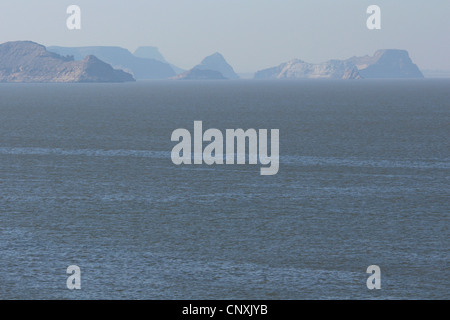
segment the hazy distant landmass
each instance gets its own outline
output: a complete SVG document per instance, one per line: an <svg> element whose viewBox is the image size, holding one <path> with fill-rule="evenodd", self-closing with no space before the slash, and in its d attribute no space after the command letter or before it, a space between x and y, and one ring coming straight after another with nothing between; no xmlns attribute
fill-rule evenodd
<svg viewBox="0 0 450 320"><path fill-rule="evenodd" d="M202 69L197 67L193 67L195 68L189 70L174 77L171 79L178 80L225 80L228 79L224 77L220 72L213 70L206 69Z"/></svg>
<svg viewBox="0 0 450 320"><path fill-rule="evenodd" d="M144 58L153 59L166 63L168 63L160 52L158 48L153 46L141 46L136 49L133 54L137 57Z"/></svg>
<svg viewBox="0 0 450 320"><path fill-rule="evenodd" d="M80 61L76 61L71 57L64 57L60 55L46 50L45 46L39 44L31 41L17 41L0 44L0 82L118 82L135 81L132 75L121 70L116 70L110 65L100 60L96 57L92 55L87 55Z"/></svg>
<svg viewBox="0 0 450 320"><path fill-rule="evenodd" d="M215 80L220 79L238 79L239 77L221 54L217 52L203 59L201 63L197 65L193 68L173 78L175 79L192 80L200 79L202 80L210 78Z"/></svg>
<svg viewBox="0 0 450 320"><path fill-rule="evenodd" d="M313 64L305 62L301 60L295 59L275 67L262 70L255 73L254 79L299 79L303 78L312 79L340 79L383 78L423 78L424 76L416 65L412 62L407 51L403 50L387 49L389 50L378 50L373 56L355 57L345 60L332 60L319 64Z"/></svg>
<svg viewBox="0 0 450 320"><path fill-rule="evenodd" d="M161 62L169 64L176 74L178 74L187 71L183 69L168 62L161 53L160 53L158 48L153 46L141 46L135 50L133 54L137 57L150 59L154 59Z"/></svg>
<svg viewBox="0 0 450 320"><path fill-rule="evenodd" d="M238 79L239 77L235 72L231 65L230 65L220 53L217 52L205 58L204 58L200 64L195 67L203 70L211 70L219 72L227 79Z"/></svg>
<svg viewBox="0 0 450 320"><path fill-rule="evenodd" d="M137 79L217 80L230 79L239 79L233 68L220 53L215 53L203 59L200 64L187 71L172 65L167 62L156 47L139 47L133 54L126 49L119 47L101 46L79 47L46 47L30 41L17 41L0 44L0 81L5 82L116 82L133 81ZM258 71L254 75L254 79L341 79L406 78L424 78L423 74L410 58L406 50L387 49L376 51L373 56L354 57L344 60L330 60L326 62L317 64L310 63L297 59L292 60L274 67Z"/></svg>
<svg viewBox="0 0 450 320"><path fill-rule="evenodd" d="M77 47L64 47L50 46L47 50L66 56L73 56L75 60L80 60L87 55L94 55L100 59L112 65L113 67L122 69L133 74L136 79L166 79L175 75L176 73L168 63L151 58L144 58L136 56L126 49L120 47L110 46L99 46Z"/></svg>
<svg viewBox="0 0 450 320"><path fill-rule="evenodd" d="M361 77L355 65L352 64L345 61L333 60L319 64L311 64L298 59L295 59L275 67L259 71L255 75L255 79L297 79L301 78L318 79L360 79Z"/></svg>

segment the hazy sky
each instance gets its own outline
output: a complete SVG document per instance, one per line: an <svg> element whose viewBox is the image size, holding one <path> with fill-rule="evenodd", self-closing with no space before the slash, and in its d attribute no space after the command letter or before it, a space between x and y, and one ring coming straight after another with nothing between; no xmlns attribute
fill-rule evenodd
<svg viewBox="0 0 450 320"><path fill-rule="evenodd" d="M138 47L148 45L157 46L168 61L183 68L190 68L201 61L204 57L217 51L222 53L237 72L254 72L260 69L277 65L293 58L317 63L333 58L342 59L357 55L373 54L376 49L393 48L408 50L413 60L422 69L441 69L450 70L450 0L444 0L340 0L123 0L0 0L0 43L18 40L32 40L48 46L53 45L67 46L112 45L121 46L133 51ZM382 30L368 30L366 26L366 8L373 3L381 7ZM71 3L81 7L81 30L69 31L66 26L66 9Z"/></svg>

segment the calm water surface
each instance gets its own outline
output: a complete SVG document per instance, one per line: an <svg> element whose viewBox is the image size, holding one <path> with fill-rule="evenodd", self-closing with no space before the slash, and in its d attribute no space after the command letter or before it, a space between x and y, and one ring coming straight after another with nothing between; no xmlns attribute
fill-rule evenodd
<svg viewBox="0 0 450 320"><path fill-rule="evenodd" d="M128 84L0 84L0 299L384 299L449 299L450 279L449 263L450 135L450 80L382 81L318 81L276 82L267 81L197 82L153 81ZM204 128L280 129L280 170L276 176L260 176L259 166L175 166L170 158L172 131L178 128L193 130L193 120L202 120ZM73 263L81 268L82 290L69 291L66 287L66 268ZM382 273L382 290L368 290L366 268L374 264L379 265Z"/></svg>

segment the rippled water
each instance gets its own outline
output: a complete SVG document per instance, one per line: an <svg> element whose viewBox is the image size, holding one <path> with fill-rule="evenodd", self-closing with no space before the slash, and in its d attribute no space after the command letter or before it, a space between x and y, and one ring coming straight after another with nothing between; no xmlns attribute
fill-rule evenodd
<svg viewBox="0 0 450 320"><path fill-rule="evenodd" d="M366 81L233 82L190 82L156 81L121 84L0 84L0 298L9 299L332 299L366 298L413 299L449 298L450 276L449 272L450 80L391 81ZM203 120L203 128L233 129L237 128L280 129L280 170L276 176L260 176L258 165L175 166L170 159L172 131L178 128L193 130L194 120ZM81 268L82 290L71 291L66 288L66 268L73 263ZM381 267L382 290L368 290L366 268L373 263Z"/></svg>

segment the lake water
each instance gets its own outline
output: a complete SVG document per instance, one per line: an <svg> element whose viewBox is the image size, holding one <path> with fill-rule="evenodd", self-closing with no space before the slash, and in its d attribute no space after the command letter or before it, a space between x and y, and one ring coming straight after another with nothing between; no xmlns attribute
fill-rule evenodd
<svg viewBox="0 0 450 320"><path fill-rule="evenodd" d="M450 153L450 80L439 80L357 81L235 81L202 82L151 81L125 84L0 84L0 299L450 299L449 245ZM176 143L169 141L173 130L184 127L192 132L194 120L203 120L203 128L234 129L280 129L280 170L275 176L260 176L260 165L173 165L169 154ZM68 290L66 269L70 264L81 267L81 290ZM381 290L368 290L366 268L377 264L381 269Z"/></svg>

